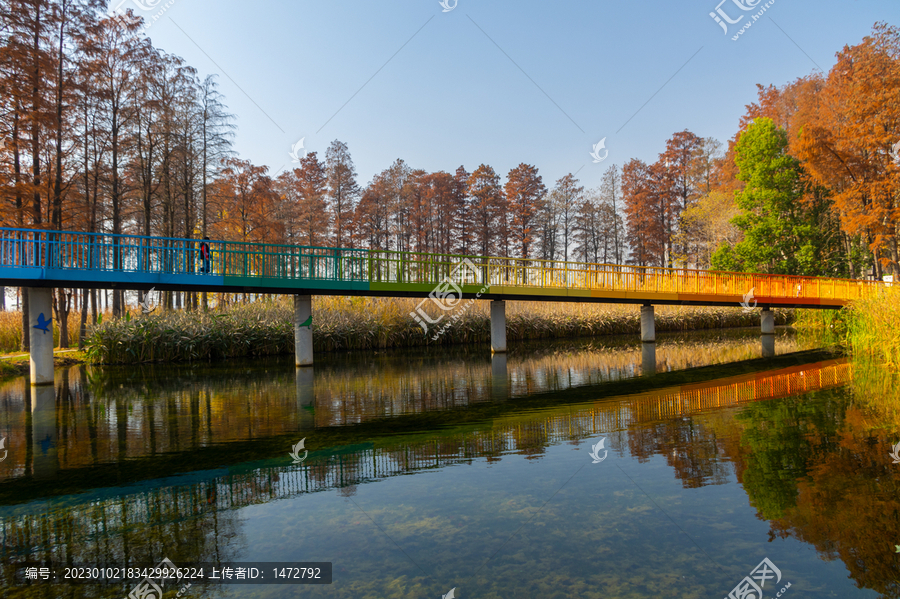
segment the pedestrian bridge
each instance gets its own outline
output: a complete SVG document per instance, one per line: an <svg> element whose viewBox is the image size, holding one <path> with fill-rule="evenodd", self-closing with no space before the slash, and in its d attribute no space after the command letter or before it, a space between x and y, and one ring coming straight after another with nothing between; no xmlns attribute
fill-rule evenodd
<svg viewBox="0 0 900 599"><path fill-rule="evenodd" d="M836 309L876 291L881 283L855 280L584 263L549 260L437 254L344 248L330 248L214 240L209 242L209 259L201 255L201 242L195 239L0 228L0 285L29 287L29 314L36 330L31 336L31 382L37 385L53 383L52 336L47 336L52 313L50 287L293 294L295 303L295 350L297 367L313 364L311 295L355 295L425 298L410 318L430 335L429 325L437 328L463 298L491 300L491 343L493 353L507 352L505 300L599 302L641 304L641 339L646 345L655 343L654 304L760 307L764 347L772 354L774 323L773 307L822 308Z"/></svg>
<svg viewBox="0 0 900 599"><path fill-rule="evenodd" d="M879 283L855 280L614 265L550 260L433 254L379 250L316 247L210 240L211 258L207 274L200 256L200 240L190 239L0 228L0 284L11 286L270 293L434 298L439 301L460 292L462 296L481 299L738 306L752 289L751 305L814 308L837 308L872 291Z"/></svg>

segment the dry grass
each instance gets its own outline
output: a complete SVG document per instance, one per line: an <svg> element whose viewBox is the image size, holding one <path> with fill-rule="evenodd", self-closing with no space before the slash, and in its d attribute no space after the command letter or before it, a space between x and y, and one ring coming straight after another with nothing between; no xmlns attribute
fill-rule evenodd
<svg viewBox="0 0 900 599"><path fill-rule="evenodd" d="M0 316L0 353L11 353L20 352L22 336L22 316L20 311L1 311ZM80 336L80 314L73 311L69 318L69 325L70 347L77 347ZM59 347L59 332L58 323L54 319L54 346Z"/></svg>
<svg viewBox="0 0 900 599"><path fill-rule="evenodd" d="M88 354L93 361L127 363L158 361L190 361L289 353L293 351L293 307L289 298L281 297L207 313L169 312L105 322L89 331ZM411 299L319 296L313 300L314 350L319 351L411 347L490 342L489 302L474 302L467 310L454 312L458 317L442 335L433 340L435 328L426 335L410 316L421 300ZM509 302L507 308L507 335L509 341L619 334L636 334L640 332L639 306L569 303ZM657 307L656 318L658 331L678 331L758 325L759 314L745 314L738 308ZM791 311L776 311L776 323L785 324L791 319Z"/></svg>
<svg viewBox="0 0 900 599"><path fill-rule="evenodd" d="M846 321L847 337L854 353L867 356L885 364L893 370L900 370L900 289L894 287L884 289L882 293L853 302L843 315Z"/></svg>

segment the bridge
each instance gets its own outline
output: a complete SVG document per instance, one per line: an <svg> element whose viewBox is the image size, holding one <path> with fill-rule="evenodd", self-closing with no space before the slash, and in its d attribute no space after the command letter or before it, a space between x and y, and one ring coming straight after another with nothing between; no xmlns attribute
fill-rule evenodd
<svg viewBox="0 0 900 599"><path fill-rule="evenodd" d="M774 334L774 307L837 309L876 290L882 283L859 280L707 271L678 268L643 267L549 260L419 253L372 249L334 248L211 240L208 261L201 253L201 241L194 239L6 228L0 228L0 285L29 287L29 310L36 328L47 331L47 317L51 314L51 287L290 294L294 296L296 366L313 365L311 295L353 295L424 298L412 318L428 332L465 299L491 300L491 343L493 353L506 352L505 300L629 303L641 305L642 342L655 343L654 304L737 306L746 301L761 308L762 335ZM33 334L31 346L31 382L37 385L53 383L52 336ZM429 316L423 306L433 304L436 317Z"/></svg>

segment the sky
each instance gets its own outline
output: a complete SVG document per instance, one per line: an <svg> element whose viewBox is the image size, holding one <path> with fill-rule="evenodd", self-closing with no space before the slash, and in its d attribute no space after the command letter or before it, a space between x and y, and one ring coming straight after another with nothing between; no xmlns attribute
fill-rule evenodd
<svg viewBox="0 0 900 599"><path fill-rule="evenodd" d="M215 73L237 129L233 147L240 157L269 167L272 176L293 166L289 152L302 137L305 151L316 151L322 160L329 143L337 138L348 145L362 186L400 157L413 168L452 172L462 164L470 172L485 162L503 177L521 162L537 166L547 187L571 171L587 187L597 187L606 168L636 158L653 163L673 133L686 129L702 137L713 137L724 143L735 133L746 105L757 99L756 83L782 85L817 70L829 71L840 49L860 42L878 20L900 26L900 3L896 0L774 0L736 41L731 38L767 5L767 0L614 1L610 0L514 1L443 0L411 0L382 1L314 0L271 1L127 0L121 5L148 19L147 33L156 47L183 58L203 76ZM727 32L709 15L718 8L732 21ZM602 161L596 164L590 153L603 138L605 147L596 153Z"/></svg>

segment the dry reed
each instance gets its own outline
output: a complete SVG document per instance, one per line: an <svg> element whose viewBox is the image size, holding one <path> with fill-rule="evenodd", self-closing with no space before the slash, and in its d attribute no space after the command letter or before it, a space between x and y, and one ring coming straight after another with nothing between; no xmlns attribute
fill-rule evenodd
<svg viewBox="0 0 900 599"><path fill-rule="evenodd" d="M131 363L161 361L187 361L281 354L293 352L293 310L289 298L281 297L231 307L226 311L212 311L208 313L166 312L107 321L90 329L86 344L90 360L103 363ZM426 335L410 315L419 303L417 299L318 296L313 301L314 351L358 350L477 343L487 343L490 339L488 302L475 302L441 335L434 340L435 329ZM509 341L640 333L639 307L631 305L525 302L507 302L507 335ZM745 313L740 308L674 307L658 306L656 314L657 331L681 331L733 327L758 326L759 314ZM776 310L776 323L789 323L793 312Z"/></svg>

